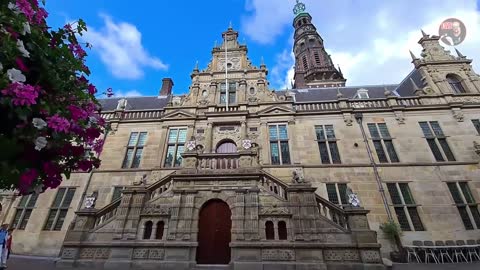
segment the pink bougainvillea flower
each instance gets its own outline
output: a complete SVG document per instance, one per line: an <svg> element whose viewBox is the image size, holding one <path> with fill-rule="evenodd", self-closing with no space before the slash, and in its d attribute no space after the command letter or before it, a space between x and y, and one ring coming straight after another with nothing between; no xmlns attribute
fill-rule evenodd
<svg viewBox="0 0 480 270"><path fill-rule="evenodd" d="M38 96L38 92L39 88L30 85L16 82L10 84L7 88L1 91L4 95L12 96L12 104L16 106L28 106L36 104L36 100Z"/></svg>
<svg viewBox="0 0 480 270"><path fill-rule="evenodd" d="M86 56L86 52L83 49L79 44L69 44L68 47L71 52L76 56L74 57L80 58L84 58L82 57Z"/></svg>
<svg viewBox="0 0 480 270"><path fill-rule="evenodd" d="M86 129L86 133L85 135L87 142L93 142L93 140L99 137L101 133L99 129L91 127Z"/></svg>
<svg viewBox="0 0 480 270"><path fill-rule="evenodd" d="M69 32L72 32L73 31L72 28L71 24L68 23L64 25L63 29Z"/></svg>
<svg viewBox="0 0 480 270"><path fill-rule="evenodd" d="M44 162L43 165L43 170L46 176L44 180L44 184L46 187L55 188L59 186L61 182L62 179L61 174L61 169L58 165L51 162Z"/></svg>
<svg viewBox="0 0 480 270"><path fill-rule="evenodd" d="M48 12L43 8L39 8L35 16L35 22L38 24L42 24L48 16Z"/></svg>
<svg viewBox="0 0 480 270"><path fill-rule="evenodd" d="M48 120L47 122L49 127L56 131L57 132L62 132L67 133L70 127L70 123L69 122L66 118L62 117L57 114L47 118Z"/></svg>
<svg viewBox="0 0 480 270"><path fill-rule="evenodd" d="M23 61L20 57L17 57L15 60L15 62L17 66L20 70L24 72L28 72L28 68L25 65Z"/></svg>
<svg viewBox="0 0 480 270"><path fill-rule="evenodd" d="M74 105L70 105L69 107L68 105L69 112L70 110L72 120L77 121L81 119L82 120L86 119L88 117L88 113L84 110L81 108Z"/></svg>
<svg viewBox="0 0 480 270"><path fill-rule="evenodd" d="M82 160L77 163L79 169L85 172L90 170L92 168L93 164L93 162L88 160Z"/></svg>
<svg viewBox="0 0 480 270"><path fill-rule="evenodd" d="M104 141L103 139L99 139L95 141L92 149L98 154L100 154L101 153L103 149Z"/></svg>
<svg viewBox="0 0 480 270"><path fill-rule="evenodd" d="M94 95L97 91L96 87L92 84L89 84L88 88L88 92L90 95Z"/></svg>
<svg viewBox="0 0 480 270"><path fill-rule="evenodd" d="M37 179L38 175L38 174L37 170L32 168L33 169L29 169L20 175L19 184L19 189L22 194L26 194L34 181L35 180Z"/></svg>
<svg viewBox="0 0 480 270"><path fill-rule="evenodd" d="M26 16L28 21L31 23L33 22L33 18L35 14L31 4L28 0L16 0L16 4L20 11Z"/></svg>

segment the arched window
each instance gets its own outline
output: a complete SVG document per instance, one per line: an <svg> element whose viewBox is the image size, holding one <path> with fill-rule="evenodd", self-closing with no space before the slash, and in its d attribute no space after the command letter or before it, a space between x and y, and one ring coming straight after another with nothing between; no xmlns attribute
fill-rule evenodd
<svg viewBox="0 0 480 270"><path fill-rule="evenodd" d="M446 77L446 78L452 89L454 93L466 93L466 92L458 76L454 74L448 74Z"/></svg>
<svg viewBox="0 0 480 270"><path fill-rule="evenodd" d="M216 149L216 153L235 153L237 152L237 148L236 144L232 141L231 140L227 140L218 145Z"/></svg>
<svg viewBox="0 0 480 270"><path fill-rule="evenodd" d="M279 221L278 224L278 230L279 240L287 240L287 231L286 222L284 221Z"/></svg>
<svg viewBox="0 0 480 270"><path fill-rule="evenodd" d="M274 225L272 221L267 221L265 224L265 229L266 239L269 240L274 240Z"/></svg>
<svg viewBox="0 0 480 270"><path fill-rule="evenodd" d="M151 221L147 221L145 224L144 230L143 239L150 239L152 232L153 222Z"/></svg>
<svg viewBox="0 0 480 270"><path fill-rule="evenodd" d="M156 236L155 239L163 239L164 229L164 221L159 221L157 224L156 232Z"/></svg>
<svg viewBox="0 0 480 270"><path fill-rule="evenodd" d="M249 90L250 95L254 95L255 93L255 88L253 87L252 86Z"/></svg>

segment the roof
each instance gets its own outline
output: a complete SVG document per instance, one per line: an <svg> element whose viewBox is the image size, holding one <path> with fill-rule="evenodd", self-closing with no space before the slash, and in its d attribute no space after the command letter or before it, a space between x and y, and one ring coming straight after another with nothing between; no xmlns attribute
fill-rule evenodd
<svg viewBox="0 0 480 270"><path fill-rule="evenodd" d="M295 93L295 98L296 102L324 101L336 100L338 99L337 95L339 91L342 94L344 98L353 99L356 95L358 90L363 89L368 91L369 98L373 99L378 98L385 98L385 90L393 91L397 88L398 84L391 84L387 85L372 85L362 86L336 87L314 88L302 89L284 90L274 92L278 95L285 95L286 91Z"/></svg>
<svg viewBox="0 0 480 270"><path fill-rule="evenodd" d="M412 83L412 79L418 88L423 88L424 85L421 74L420 74L419 70L415 69L413 69L410 73L398 86L396 90L397 93L401 96L415 96L414 91L416 90L413 84Z"/></svg>
<svg viewBox="0 0 480 270"><path fill-rule="evenodd" d="M99 99L103 111L111 111L116 109L120 99L126 99L127 103L126 110L142 110L157 109L161 109L165 107L170 99L169 96L142 96L140 97L121 97L115 98Z"/></svg>

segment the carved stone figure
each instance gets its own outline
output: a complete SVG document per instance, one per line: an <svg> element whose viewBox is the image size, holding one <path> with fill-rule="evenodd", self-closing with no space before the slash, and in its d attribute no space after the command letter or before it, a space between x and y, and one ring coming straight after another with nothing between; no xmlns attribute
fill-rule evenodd
<svg viewBox="0 0 480 270"><path fill-rule="evenodd" d="M348 197L348 200L349 204L355 207L360 207L360 201L357 194L353 192L351 188L349 187L348 187L346 192Z"/></svg>
<svg viewBox="0 0 480 270"><path fill-rule="evenodd" d="M292 182L295 183L305 183L305 181L304 177L297 172L298 171L293 171L292 174Z"/></svg>

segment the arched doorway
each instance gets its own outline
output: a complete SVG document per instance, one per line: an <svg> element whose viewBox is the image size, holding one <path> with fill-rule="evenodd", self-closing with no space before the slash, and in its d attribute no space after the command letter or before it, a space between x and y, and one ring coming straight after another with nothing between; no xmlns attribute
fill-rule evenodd
<svg viewBox="0 0 480 270"><path fill-rule="evenodd" d="M217 153L236 153L237 151L237 147L235 143L233 141L229 140L226 140L221 142L217 145L216 152Z"/></svg>
<svg viewBox="0 0 480 270"><path fill-rule="evenodd" d="M231 217L231 211L227 203L221 200L211 200L206 202L200 211L199 216L198 246L197 249L197 264L229 264L231 255L231 251L229 245L231 238L231 228L232 224Z"/></svg>

